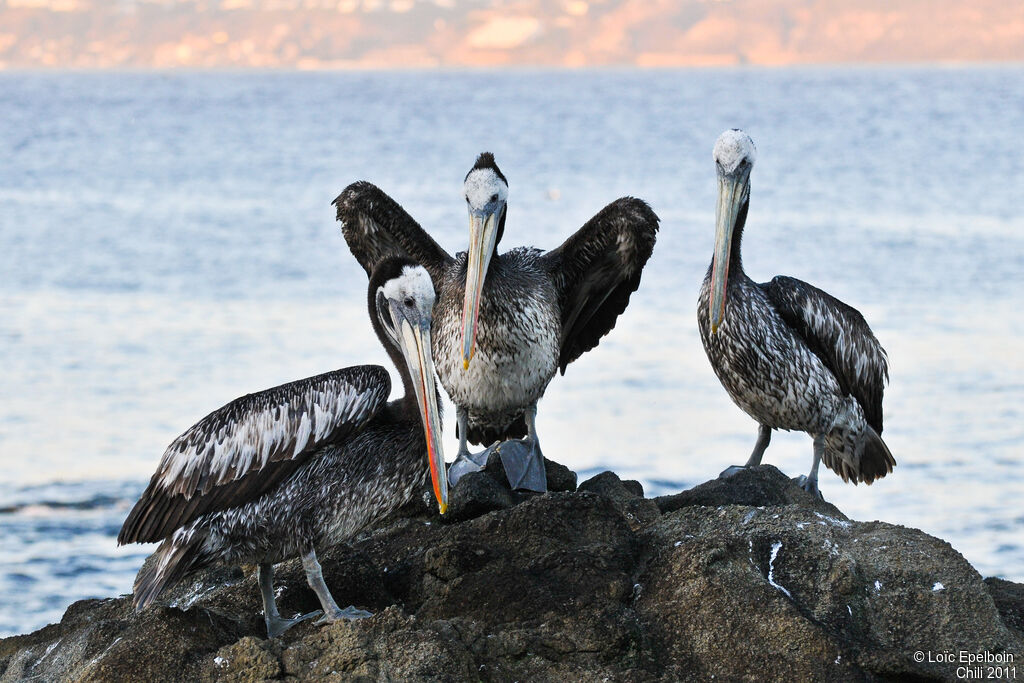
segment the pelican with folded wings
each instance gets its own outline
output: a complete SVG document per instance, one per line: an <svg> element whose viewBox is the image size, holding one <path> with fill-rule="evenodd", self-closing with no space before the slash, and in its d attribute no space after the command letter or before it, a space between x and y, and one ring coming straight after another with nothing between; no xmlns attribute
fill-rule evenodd
<svg viewBox="0 0 1024 683"><path fill-rule="evenodd" d="M613 327L640 283L642 271L654 248L659 219L644 201L626 196L609 204L552 252L522 246L500 254L497 248L506 227L508 183L490 153L481 154L463 182L470 223L469 250L451 257L392 199L369 182L358 182L346 188L334 202L348 247L368 274L381 259L397 254L415 259L429 271L438 294L434 312L434 351L439 377L457 408L459 454L448 475L453 483L464 473L483 467L492 448L471 455L466 441L481 445L504 441L496 446L512 488L546 491L546 477L535 422L537 404L555 373L595 346Z"/></svg>
<svg viewBox="0 0 1024 683"><path fill-rule="evenodd" d="M712 152L718 175L718 197L714 254L698 298L698 321L701 339L714 371L734 402L759 423L759 436L746 467L759 465L774 429L805 431L814 437L812 468L801 485L818 496L818 467L822 461L845 481L871 483L891 472L896 462L881 437L883 390L888 377L887 355L860 312L816 287L792 277L778 276L766 283L755 283L744 271L739 250L749 207L750 174L757 154L753 142L745 132L734 129L721 134ZM739 468L728 468L725 476Z"/></svg>
<svg viewBox="0 0 1024 683"><path fill-rule="evenodd" d="M315 550L336 545L415 497L429 475L442 514L447 506L447 481L440 438L441 424L431 351L430 329L435 295L428 272L408 259L386 259L376 266L370 279L368 301L372 325L403 379L404 397L388 403L392 383L385 368L374 365L349 367L238 398L202 419L170 444L144 493L126 519L117 543L161 542L154 561L145 566L136 580L134 598L137 611L154 602L161 592L194 571L214 563L256 564L269 638L318 612L287 620L278 613L273 588L273 564L300 555L309 583L323 606L323 622L369 616L368 611L338 607L324 581Z"/></svg>

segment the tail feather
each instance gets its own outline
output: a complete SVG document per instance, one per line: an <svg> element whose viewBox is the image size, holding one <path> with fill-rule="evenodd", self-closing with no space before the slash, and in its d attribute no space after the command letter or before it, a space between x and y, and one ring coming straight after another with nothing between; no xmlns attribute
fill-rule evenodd
<svg viewBox="0 0 1024 683"><path fill-rule="evenodd" d="M884 441L874 429L868 426L865 435L863 451L860 462L860 480L870 485L875 479L879 479L891 473L896 464L895 460Z"/></svg>
<svg viewBox="0 0 1024 683"><path fill-rule="evenodd" d="M502 429L491 426L475 425L469 424L467 431L467 440L472 444L488 446L497 441L501 441L528 436L524 414L519 414L512 423ZM458 432L458 425L456 431Z"/></svg>
<svg viewBox="0 0 1024 683"><path fill-rule="evenodd" d="M844 482L863 483L870 484L892 472L896 462L885 443L873 428L865 423L863 432L857 435L845 430L837 430L825 436L825 450L822 462L842 478Z"/></svg>
<svg viewBox="0 0 1024 683"><path fill-rule="evenodd" d="M135 580L133 602L137 613L154 602L164 590L176 584L186 576L209 563L209 559L203 549L205 535L196 533L185 536L179 533L166 540L157 548L151 561L144 565Z"/></svg>

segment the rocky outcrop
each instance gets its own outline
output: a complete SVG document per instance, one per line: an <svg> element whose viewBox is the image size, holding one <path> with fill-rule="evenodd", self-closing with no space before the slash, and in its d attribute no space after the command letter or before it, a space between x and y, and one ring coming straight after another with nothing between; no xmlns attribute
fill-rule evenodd
<svg viewBox="0 0 1024 683"><path fill-rule="evenodd" d="M575 475L548 467L553 488L571 489L524 497L509 491L495 462L483 472L465 477L453 491L452 513L443 519L418 503L348 545L321 554L326 577L338 601L374 611L372 619L319 626L307 621L276 639L266 641L254 577L229 567L203 572L165 597L164 605L135 614L127 597L76 602L58 625L0 641L0 681L35 680L127 681L398 680L627 680L956 680L956 663L934 661L944 652L1007 653L1024 665L1024 585L983 578L949 544L916 530L884 523L850 521L832 506L810 496L771 466L758 467L669 497L643 499L641 486L606 472L575 487ZM313 610L318 606L296 560L278 567L279 602L283 615Z"/></svg>

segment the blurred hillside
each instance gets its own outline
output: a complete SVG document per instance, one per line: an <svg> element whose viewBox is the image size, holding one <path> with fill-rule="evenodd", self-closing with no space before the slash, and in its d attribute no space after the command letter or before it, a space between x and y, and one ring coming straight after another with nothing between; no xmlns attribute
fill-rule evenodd
<svg viewBox="0 0 1024 683"><path fill-rule="evenodd" d="M1024 12L1018 0L566 0L548 3L541 0L0 0L0 67L295 67L299 68L464 65L616 65L671 66L697 65L1024 60Z"/></svg>

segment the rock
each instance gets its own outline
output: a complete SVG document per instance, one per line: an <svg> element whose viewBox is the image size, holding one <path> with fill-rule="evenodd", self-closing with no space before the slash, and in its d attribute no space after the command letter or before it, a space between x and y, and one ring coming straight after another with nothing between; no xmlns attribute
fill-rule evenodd
<svg viewBox="0 0 1024 683"><path fill-rule="evenodd" d="M778 508L727 506L713 509L690 507L669 515L651 529L652 545L662 549L651 560L639 581L642 587L635 609L649 620L666 668L681 660L699 663L704 674L727 679L743 678L754 671L771 680L830 680L869 676L953 678L953 667L915 662L911 653L921 650L1021 651L1021 640L1006 628L981 578L963 558L946 543L916 530L880 523L852 522L795 505ZM729 636L708 639L708 632Z"/></svg>
<svg viewBox="0 0 1024 683"><path fill-rule="evenodd" d="M554 461L544 458L548 486L548 490L554 492L572 492L576 490L577 486L577 477L576 473L564 466Z"/></svg>
<svg viewBox="0 0 1024 683"><path fill-rule="evenodd" d="M450 492L450 503L448 512L444 516L436 515L438 521L449 524L461 522L478 517L488 512L510 508L514 505L534 497L539 494L526 491L512 491L509 484L499 457L492 453L483 469L463 476ZM546 473L550 492L575 491L577 478L575 473L559 463L545 459Z"/></svg>
<svg viewBox="0 0 1024 683"><path fill-rule="evenodd" d="M643 489L639 482L630 480L622 481L613 472L605 471L579 485L580 492L590 492L607 497L613 502L626 519L634 531L641 529L653 522L661 515L657 503L653 500L643 498Z"/></svg>
<svg viewBox="0 0 1024 683"><path fill-rule="evenodd" d="M253 683L278 677L282 672L282 665L280 661L280 649L273 640L264 640L251 636L246 636L234 643L219 649L213 659L214 669L201 672L201 680L217 680L233 683Z"/></svg>
<svg viewBox="0 0 1024 683"><path fill-rule="evenodd" d="M549 492L571 492L576 490L577 476L575 472L557 462L544 458L545 470ZM485 467L482 472L488 474L503 486L509 489L509 484L499 457L497 454L492 453L489 457ZM533 495L529 492L517 492L519 499Z"/></svg>
<svg viewBox="0 0 1024 683"><path fill-rule="evenodd" d="M274 640L266 640L253 573L221 568L199 573L165 597L164 604L135 615L128 597L72 604L62 621L31 634L0 640L0 681L37 680L365 681L562 680L669 681L708 680L954 680L956 664L915 661L914 652L960 650L1024 655L1021 627L1024 586L996 579L983 580L950 545L916 530L882 523L850 521L832 506L806 494L773 467L754 468L673 496L645 500L639 487L607 471L581 484L578 491L525 496L510 492L490 466L452 490L464 517L444 522L420 501L346 545L320 553L326 581L341 605L353 604L376 613L371 618L322 626L306 621ZM281 612L287 616L318 607L296 559L278 566Z"/></svg>
<svg viewBox="0 0 1024 683"><path fill-rule="evenodd" d="M985 579L985 583L1005 623L1024 638L1024 585L993 577Z"/></svg>
<svg viewBox="0 0 1024 683"><path fill-rule="evenodd" d="M644 492L642 484L636 480L620 480L625 489L636 497L643 498L644 496Z"/></svg>
<svg viewBox="0 0 1024 683"><path fill-rule="evenodd" d="M842 513L832 505L806 492L775 467L771 465L761 465L740 471L729 477L719 477L677 494L658 497L655 501L662 512L666 513L692 506L706 506L739 505L768 507L798 504L834 517L842 517Z"/></svg>
<svg viewBox="0 0 1024 683"><path fill-rule="evenodd" d="M642 488L639 483L634 481L626 482L622 481L617 475L610 471L605 471L580 484L577 490L595 493L617 500L625 500L643 497ZM633 485L640 486L639 493Z"/></svg>
<svg viewBox="0 0 1024 683"><path fill-rule="evenodd" d="M67 680L90 682L173 679L178 680L196 679L208 656L222 645L236 641L245 634L238 622L200 605L188 610L158 606L135 615L129 599L80 600L68 609L59 625L51 625L33 634L0 640L0 681L20 681L37 677L43 680Z"/></svg>
<svg viewBox="0 0 1024 683"><path fill-rule="evenodd" d="M447 523L457 523L478 517L488 512L509 508L517 502L505 479L503 471L500 480L496 478L490 470L485 470L464 475L450 492L450 504L448 512L440 519Z"/></svg>

